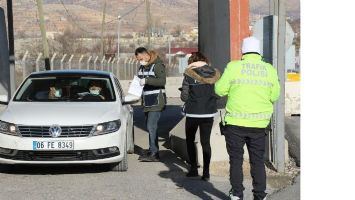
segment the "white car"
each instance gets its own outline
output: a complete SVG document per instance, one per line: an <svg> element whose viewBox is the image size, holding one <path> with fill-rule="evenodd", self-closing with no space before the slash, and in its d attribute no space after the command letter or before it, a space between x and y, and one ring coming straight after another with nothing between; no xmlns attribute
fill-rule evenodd
<svg viewBox="0 0 355 200"><path fill-rule="evenodd" d="M7 96L0 96L0 102L7 105L6 109L0 114L0 164L110 164L113 171L126 171L128 167L127 158L127 152L133 152L134 147L133 134L133 108L129 105L138 101L138 97L124 95L118 79L111 73L101 71L81 70L69 70L65 71L49 71L33 73L23 82L10 101Z"/></svg>

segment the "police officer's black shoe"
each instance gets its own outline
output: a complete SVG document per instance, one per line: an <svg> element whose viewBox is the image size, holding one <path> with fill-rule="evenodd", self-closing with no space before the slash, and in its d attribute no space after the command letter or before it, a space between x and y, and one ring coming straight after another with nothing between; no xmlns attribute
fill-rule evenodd
<svg viewBox="0 0 355 200"><path fill-rule="evenodd" d="M140 159L142 162L159 162L160 156L159 158L159 153L157 152L158 153L153 153L149 152L148 154Z"/></svg>

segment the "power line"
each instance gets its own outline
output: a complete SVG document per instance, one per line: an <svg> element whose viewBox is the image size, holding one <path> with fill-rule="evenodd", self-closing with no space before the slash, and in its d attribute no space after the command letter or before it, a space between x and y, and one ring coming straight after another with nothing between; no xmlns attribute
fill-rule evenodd
<svg viewBox="0 0 355 200"><path fill-rule="evenodd" d="M81 30L81 31L91 34L95 34L94 32L88 31L83 28L78 24L77 24L75 20L69 12L69 11L62 0L59 0L64 9L67 14L68 17L71 18L71 19L75 26Z"/></svg>
<svg viewBox="0 0 355 200"><path fill-rule="evenodd" d="M134 7L128 11L121 15L120 14L121 18L122 18L126 16L137 9L141 6L143 5L144 1L140 2L140 4ZM118 20L118 18L117 18L115 19L114 19L105 23L106 24L111 23Z"/></svg>

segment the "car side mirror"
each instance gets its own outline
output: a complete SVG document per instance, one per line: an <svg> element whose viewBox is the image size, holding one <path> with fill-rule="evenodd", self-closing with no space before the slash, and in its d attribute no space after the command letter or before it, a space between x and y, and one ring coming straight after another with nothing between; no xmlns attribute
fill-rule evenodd
<svg viewBox="0 0 355 200"><path fill-rule="evenodd" d="M124 100L123 105L131 104L135 104L135 103L139 102L140 98L140 97L133 95L128 95L126 96L125 96Z"/></svg>
<svg viewBox="0 0 355 200"><path fill-rule="evenodd" d="M0 95L0 104L7 105L8 103L8 96L6 95Z"/></svg>

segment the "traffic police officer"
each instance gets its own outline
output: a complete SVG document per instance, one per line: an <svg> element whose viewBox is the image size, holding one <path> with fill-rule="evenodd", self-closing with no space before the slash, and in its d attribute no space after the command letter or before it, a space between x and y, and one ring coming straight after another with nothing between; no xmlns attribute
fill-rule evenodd
<svg viewBox="0 0 355 200"><path fill-rule="evenodd" d="M242 200L244 188L243 185L243 172L242 168L244 151L243 147L246 143L248 149L251 167L251 173L253 180L253 188L254 200L261 200L266 199L266 175L264 163L264 159L266 132L266 128L270 122L273 111L273 103L279 98L280 92L280 87L277 72L273 66L263 61L260 52L260 41L254 37L248 37L243 40L241 60L235 61L231 61L227 66L221 78L215 85L215 91L218 96L228 96L226 108L226 114L224 120L226 124L224 132L227 149L230 159L230 180L232 187L230 194L231 200Z"/></svg>

